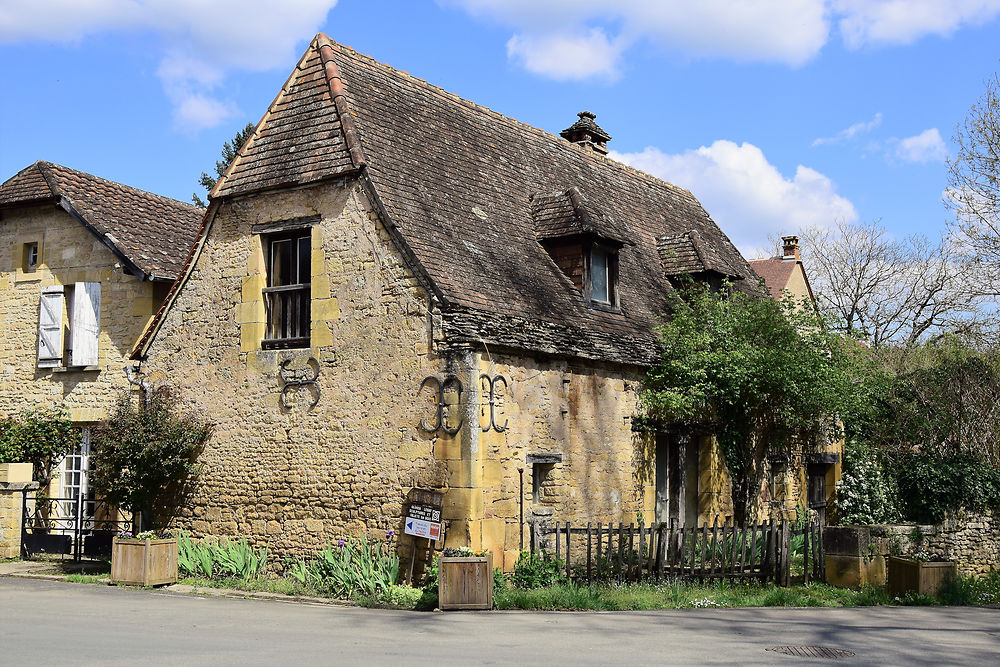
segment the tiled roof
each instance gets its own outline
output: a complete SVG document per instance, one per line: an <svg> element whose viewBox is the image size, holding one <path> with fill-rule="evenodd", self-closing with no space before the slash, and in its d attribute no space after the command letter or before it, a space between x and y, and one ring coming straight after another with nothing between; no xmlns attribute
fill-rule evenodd
<svg viewBox="0 0 1000 667"><path fill-rule="evenodd" d="M773 299L782 299L782 291L786 288L797 263L796 261L786 260L779 257L775 258L749 260L749 264L764 281Z"/></svg>
<svg viewBox="0 0 1000 667"><path fill-rule="evenodd" d="M290 184L305 184L358 172L367 180L412 264L440 297L445 313L466 312L463 321L518 321L539 323L576 342L572 354L639 362L633 347L655 355L653 329L658 315L665 312L670 285L663 279L657 238L696 230L722 263L741 276L753 275L744 259L690 192L456 96L318 35L251 139L212 195L232 196ZM625 230L629 243L619 252L620 312L590 309L547 254L537 237L532 195L567 192L572 188L607 219ZM497 324L495 337L455 326L447 335L521 346ZM309 119L291 122L284 141L271 140L278 117ZM738 288L754 289L748 280L739 280Z"/></svg>
<svg viewBox="0 0 1000 667"><path fill-rule="evenodd" d="M531 201L531 211L537 238L541 240L584 235L589 235L622 243L627 242L627 231L613 222L604 214L591 205L584 202L579 192L574 186L565 191L553 194L532 196Z"/></svg>
<svg viewBox="0 0 1000 667"><path fill-rule="evenodd" d="M730 277L746 277L747 273L729 265L723 256L713 246L705 244L697 230L691 230L686 232L659 237L656 241L664 276L677 276L683 274L693 274L711 271Z"/></svg>
<svg viewBox="0 0 1000 667"><path fill-rule="evenodd" d="M38 161L0 185L0 208L9 208L47 201L60 203L104 242L109 245L128 261L148 276L173 280L178 276L189 248L196 238L204 210L195 206L127 186L48 162Z"/></svg>

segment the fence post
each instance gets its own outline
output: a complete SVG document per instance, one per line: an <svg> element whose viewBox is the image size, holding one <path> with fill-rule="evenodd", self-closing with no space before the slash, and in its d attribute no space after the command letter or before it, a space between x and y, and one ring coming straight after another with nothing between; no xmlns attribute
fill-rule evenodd
<svg viewBox="0 0 1000 667"><path fill-rule="evenodd" d="M565 525L566 537L566 547L565 551L566 565L566 577L568 581L572 581L570 552L571 532L571 525L568 520Z"/></svg>
<svg viewBox="0 0 1000 667"><path fill-rule="evenodd" d="M554 531L555 551L555 557L558 559L560 556L560 542L559 538L560 528L560 521L555 521L554 525L555 533Z"/></svg>
<svg viewBox="0 0 1000 667"><path fill-rule="evenodd" d="M592 536L591 529L591 523L587 522L587 556L586 575L588 584L592 583L592 551L591 540Z"/></svg>
<svg viewBox="0 0 1000 667"><path fill-rule="evenodd" d="M811 541L812 525L811 521L806 525L803 537L803 568L804 584L808 586L810 578L810 553Z"/></svg>

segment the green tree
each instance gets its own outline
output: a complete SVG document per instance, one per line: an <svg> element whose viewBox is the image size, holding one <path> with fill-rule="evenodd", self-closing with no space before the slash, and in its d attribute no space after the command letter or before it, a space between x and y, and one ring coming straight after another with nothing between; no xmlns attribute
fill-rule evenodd
<svg viewBox="0 0 1000 667"><path fill-rule="evenodd" d="M211 425L191 416L179 414L176 400L167 392L161 390L153 393L147 405L135 404L127 393L119 399L111 415L92 431L93 453L91 457L90 483L103 498L112 504L129 511L142 513L142 530L162 527L167 521L166 511L176 505L200 470L195 460L211 434Z"/></svg>
<svg viewBox="0 0 1000 667"><path fill-rule="evenodd" d="M79 442L79 432L74 428L67 412L63 407L47 408L37 407L22 413L18 418L8 418L0 419L0 463L26 462L34 465L34 479L39 482L43 489L48 486L60 462Z"/></svg>
<svg viewBox="0 0 1000 667"><path fill-rule="evenodd" d="M731 478L735 518L742 523L761 484L767 454L789 450L796 440L807 444L839 438L842 430L835 416L859 412L862 399L862 375L871 364L866 350L851 340L830 332L810 303L781 302L739 292L712 291L697 283L691 283L673 298L670 314L657 329L662 349L660 359L646 374L642 398L646 418L662 423L710 425L723 452Z"/></svg>
<svg viewBox="0 0 1000 667"><path fill-rule="evenodd" d="M248 123L242 130L238 131L232 140L224 143L222 150L222 159L216 162L214 169L215 173L214 177L203 171L198 183L209 193L214 188L218 181L224 174L240 150L253 134L256 126L252 123ZM206 202L195 192L192 196L192 202L197 205L203 207L207 206Z"/></svg>

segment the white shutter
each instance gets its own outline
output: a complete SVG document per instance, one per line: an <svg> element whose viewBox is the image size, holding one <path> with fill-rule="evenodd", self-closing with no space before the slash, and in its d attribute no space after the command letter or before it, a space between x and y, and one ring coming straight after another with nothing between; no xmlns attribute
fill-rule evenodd
<svg viewBox="0 0 1000 667"><path fill-rule="evenodd" d="M62 320L64 295L63 288L59 286L46 288L41 292L39 316L38 367L56 367L61 365L63 349L63 324Z"/></svg>
<svg viewBox="0 0 1000 667"><path fill-rule="evenodd" d="M98 364L98 344L100 328L100 302L101 282L76 282L74 288L74 293L72 303L72 315L70 323L72 362L72 366L93 366Z"/></svg>

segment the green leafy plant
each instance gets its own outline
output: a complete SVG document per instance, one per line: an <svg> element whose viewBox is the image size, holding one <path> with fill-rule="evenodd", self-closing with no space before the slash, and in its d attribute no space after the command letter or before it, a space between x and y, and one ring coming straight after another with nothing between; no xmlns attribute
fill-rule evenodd
<svg viewBox="0 0 1000 667"><path fill-rule="evenodd" d="M233 541L227 539L195 541L183 530L178 537L178 567L187 576L203 576L207 578L235 578L248 581L260 578L266 572L269 549L267 545L255 550L245 538Z"/></svg>
<svg viewBox="0 0 1000 667"><path fill-rule="evenodd" d="M534 555L526 551L522 551L510 578L512 586L521 589L541 588L566 581L565 572L565 562L556 557L545 555Z"/></svg>
<svg viewBox="0 0 1000 667"><path fill-rule="evenodd" d="M668 315L657 329L662 354L645 376L641 403L645 421L681 424L710 424L723 452L732 481L735 522L743 524L759 490L768 454L791 449L794 442L812 443L831 442L842 435L837 415L853 413L861 396L864 376L871 365L867 351L848 339L830 332L811 305L789 299L778 301L725 288L715 291L693 281L673 295Z"/></svg>
<svg viewBox="0 0 1000 667"><path fill-rule="evenodd" d="M377 596L397 582L399 571L399 558L388 542L369 541L364 535L354 540L343 539L321 551L313 560L295 559L286 564L289 575L298 581L337 597L350 598L358 595Z"/></svg>
<svg viewBox="0 0 1000 667"><path fill-rule="evenodd" d="M0 463L32 463L34 467L34 478L43 489L48 486L60 462L79 442L79 431L74 428L67 412L63 407L46 408L38 407L22 413L14 418L0 418Z"/></svg>
<svg viewBox="0 0 1000 667"><path fill-rule="evenodd" d="M153 392L147 405L135 404L127 393L121 396L109 417L93 429L90 482L99 495L113 505L132 512L141 511L145 530L166 523L168 511L176 505L200 470L194 461L211 434L211 425L193 417L179 413L176 400L165 390Z"/></svg>

